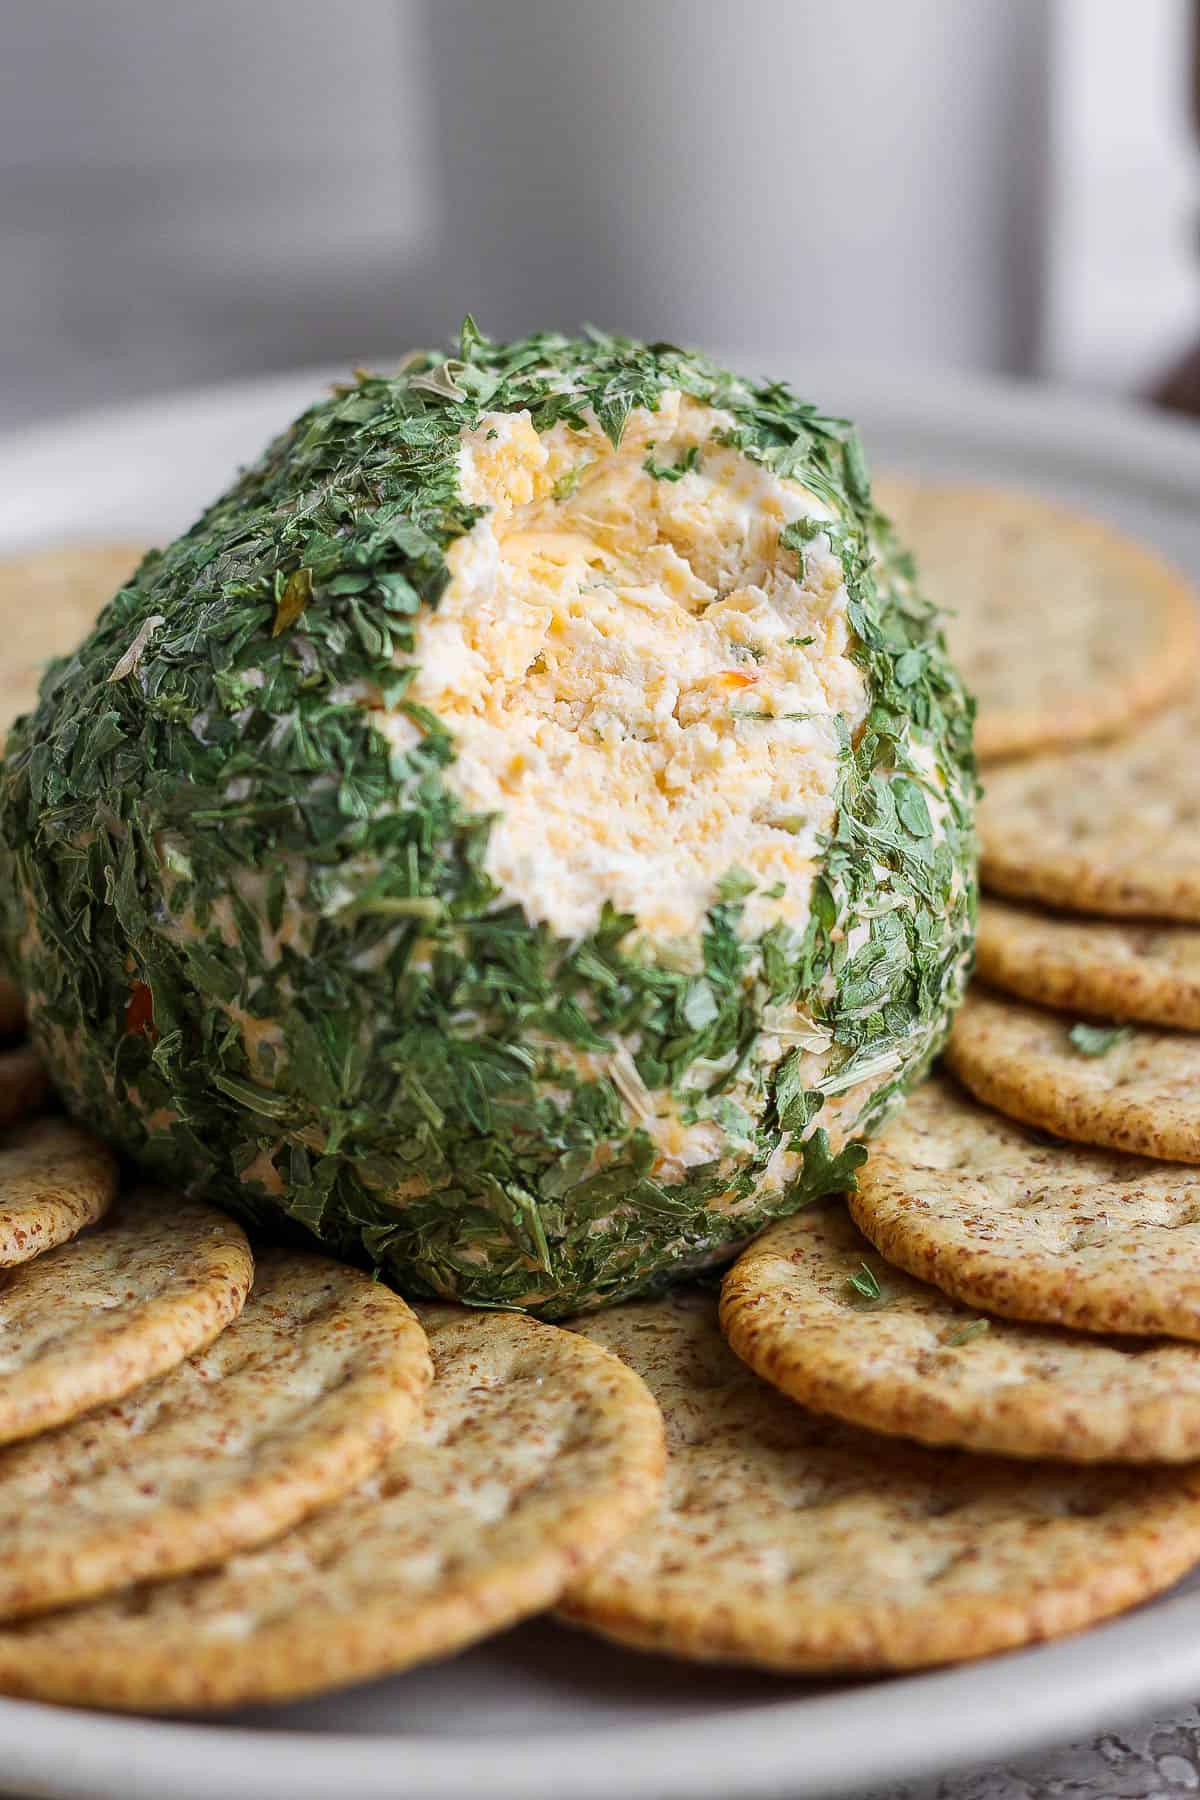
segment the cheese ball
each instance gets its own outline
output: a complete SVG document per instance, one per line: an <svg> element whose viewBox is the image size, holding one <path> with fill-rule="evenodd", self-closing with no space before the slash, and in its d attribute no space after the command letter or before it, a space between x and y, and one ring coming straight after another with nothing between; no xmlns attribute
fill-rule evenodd
<svg viewBox="0 0 1200 1800"><path fill-rule="evenodd" d="M851 1184L867 1139L939 1049L969 971L976 897L971 712L913 571L873 507L857 437L777 383L752 383L676 347L598 334L492 342L467 319L456 354L415 353L393 375L361 374L304 413L176 543L146 559L75 654L49 669L37 709L15 727L0 777L5 953L25 992L32 1034L69 1109L156 1176L219 1203L262 1232L298 1234L379 1270L404 1291L562 1315L648 1290L726 1257L768 1220Z"/></svg>

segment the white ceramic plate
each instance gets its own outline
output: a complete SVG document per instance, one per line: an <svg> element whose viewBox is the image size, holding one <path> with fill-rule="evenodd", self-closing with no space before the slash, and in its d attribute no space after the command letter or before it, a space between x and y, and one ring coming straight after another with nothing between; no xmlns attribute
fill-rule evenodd
<svg viewBox="0 0 1200 1800"><path fill-rule="evenodd" d="M619 1651L546 1622L524 1627L444 1665L297 1707L255 1711L204 1725L122 1719L0 1701L0 1793L113 1800L170 1794L172 1800L450 1800L481 1794L492 1800L686 1800L814 1800L1036 1748L1194 1698L1200 1687L1200 1581L1118 1622L1057 1645L950 1671L882 1682L819 1686L675 1664ZM1058 395L945 377L902 380L859 369L802 371L785 355L762 357L760 366L861 420L875 463L1012 481L1077 500L1145 534L1200 578L1200 433L1121 408ZM70 538L173 534L321 385L312 374L205 391L96 415L0 443L0 551Z"/></svg>

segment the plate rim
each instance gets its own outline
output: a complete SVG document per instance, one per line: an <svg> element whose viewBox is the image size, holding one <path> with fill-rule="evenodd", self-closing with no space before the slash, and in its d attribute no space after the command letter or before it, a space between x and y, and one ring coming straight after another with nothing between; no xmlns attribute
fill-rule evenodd
<svg viewBox="0 0 1200 1800"><path fill-rule="evenodd" d="M11 1793L53 1795L56 1800L95 1800L128 1793L130 1780L164 1782L174 1800L264 1800L325 1800L339 1788L354 1800L452 1800L485 1792L489 1800L531 1800L569 1783L572 1800L676 1800L833 1800L890 1781L934 1777L1012 1754L1024 1755L1100 1726L1120 1726L1144 1711L1192 1698L1200 1681L1200 1639L1195 1614L1200 1595L1191 1593L1151 1602L1134 1613L1058 1642L944 1670L875 1680L838 1693L731 1708L679 1722L541 1732L527 1739L492 1734L477 1739L253 1728L97 1713L15 1700L0 1700L4 1787ZM927 1758L930 1714L950 1725L951 1737L935 1766ZM972 1719L972 1701L979 1689L988 1690L988 1722L981 1730ZM887 1730L880 1732L880 1696L887 1694ZM855 1745L854 1765L846 1764L846 1744ZM1063 1686L1075 1696L1063 1712Z"/></svg>

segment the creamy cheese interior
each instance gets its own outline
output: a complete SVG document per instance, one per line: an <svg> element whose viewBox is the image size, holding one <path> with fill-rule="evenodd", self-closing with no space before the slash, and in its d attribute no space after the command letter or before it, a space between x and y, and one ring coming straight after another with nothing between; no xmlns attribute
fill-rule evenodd
<svg viewBox="0 0 1200 1800"><path fill-rule="evenodd" d="M797 555L779 549L780 531L799 516L832 517L817 497L715 441L730 418L677 393L665 395L660 411L633 410L618 451L598 428L581 431L560 424L539 435L527 413L487 415L460 445L461 492L487 514L448 551L452 578L437 607L418 620L413 697L438 714L455 735L456 756L445 777L466 808L495 815L486 867L506 897L565 937L594 928L607 899L658 941L696 934L730 870L744 871L758 886L746 904L745 929L758 932L778 917L797 924L806 918L820 835L831 827L838 744L835 714L855 728L867 708L863 676L847 655L846 595L839 563L820 534L806 550L804 580L797 580Z"/></svg>

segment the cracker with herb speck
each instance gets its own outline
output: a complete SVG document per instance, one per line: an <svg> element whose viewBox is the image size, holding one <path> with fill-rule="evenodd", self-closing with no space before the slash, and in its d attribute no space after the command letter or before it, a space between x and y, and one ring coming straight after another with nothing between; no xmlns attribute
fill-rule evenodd
<svg viewBox="0 0 1200 1800"><path fill-rule="evenodd" d="M876 499L913 552L922 582L935 601L950 611L946 634L964 680L977 699L976 748L983 759L1103 738L1169 702L1196 672L1198 649L1194 593L1160 556L1106 524L1028 494L981 487L886 478L876 483Z"/></svg>
<svg viewBox="0 0 1200 1800"><path fill-rule="evenodd" d="M0 1376L0 1443L27 1437L56 1427L159 1376L213 1340L240 1313L253 1278L253 1262L245 1234L234 1221L201 1203L150 1188L121 1195L103 1220L70 1241L10 1270L0 1282L0 1337L5 1351Z"/></svg>
<svg viewBox="0 0 1200 1800"><path fill-rule="evenodd" d="M587 1335L625 1358L646 1380L665 1416L668 1448L667 1487L662 1505L599 1566L570 1589L561 1610L567 1620L646 1649L810 1674L904 1668L975 1657L1077 1629L1165 1587L1200 1554L1200 1476L1194 1471L1070 1467L960 1455L879 1437L801 1408L758 1379L722 1340L710 1297L682 1292L655 1302L625 1305L587 1320Z"/></svg>
<svg viewBox="0 0 1200 1800"><path fill-rule="evenodd" d="M879 1139L848 1203L857 1224L888 1262L985 1312L1088 1331L1200 1339L1200 1169L1055 1140L981 1105L948 1077L925 1083Z"/></svg>
<svg viewBox="0 0 1200 1800"><path fill-rule="evenodd" d="M973 987L957 1015L946 1050L947 1063L979 1099L1017 1119L1072 1140L1170 1160L1200 1162L1200 1037L1142 1026L1118 1028L1088 1024Z"/></svg>
<svg viewBox="0 0 1200 1800"><path fill-rule="evenodd" d="M1057 915L989 897L981 903L978 923L977 971L992 986L1034 1002L1103 1018L1140 1021L1190 1030L1200 1029L1200 928L1184 924L1097 920Z"/></svg>
<svg viewBox="0 0 1200 1800"><path fill-rule="evenodd" d="M143 1588L0 1631L0 1690L79 1704L146 1710L202 1709L313 1693L443 1657L552 1603L569 1580L612 1548L656 1500L662 1481L662 1426L656 1406L634 1373L577 1335L516 1314L436 1307L422 1310L437 1372L422 1421L366 1483L281 1538L213 1571Z"/></svg>
<svg viewBox="0 0 1200 1800"><path fill-rule="evenodd" d="M724 1279L721 1302L721 1326L734 1351L760 1376L797 1403L885 1434L1003 1455L1081 1462L1180 1462L1200 1458L1200 1348L1190 1344L1096 1337L972 1312L940 1291L884 1263L838 1201L808 1210L770 1228L747 1249ZM876 1269L887 1303L867 1311L846 1302L846 1277L863 1265Z"/></svg>
<svg viewBox="0 0 1200 1800"><path fill-rule="evenodd" d="M0 1451L0 1616L13 1617L46 1610L136 1582L206 1565L275 1536L321 1505L338 1498L372 1471L415 1422L431 1374L425 1336L401 1298L359 1272L307 1254L270 1251L260 1261L242 1314L206 1349L123 1399L46 1434Z"/></svg>

